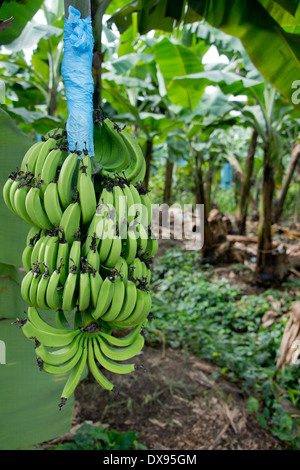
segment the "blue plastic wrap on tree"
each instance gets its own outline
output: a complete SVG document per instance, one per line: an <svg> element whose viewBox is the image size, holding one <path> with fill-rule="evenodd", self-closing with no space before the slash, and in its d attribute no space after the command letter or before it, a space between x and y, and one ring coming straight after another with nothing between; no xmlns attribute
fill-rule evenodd
<svg viewBox="0 0 300 470"><path fill-rule="evenodd" d="M222 190L226 190L231 188L232 186L232 176L233 178L232 171L232 166L227 162L225 162L221 170L221 186Z"/></svg>
<svg viewBox="0 0 300 470"><path fill-rule="evenodd" d="M68 139L68 146L70 152L76 149L81 151L87 148L90 156L94 156L93 123L93 103L94 83L92 73L92 65L94 41L92 28L91 15L83 20L79 11L70 5L68 18L65 18L64 29L64 54L61 71L64 82L67 101L68 117L66 127Z"/></svg>

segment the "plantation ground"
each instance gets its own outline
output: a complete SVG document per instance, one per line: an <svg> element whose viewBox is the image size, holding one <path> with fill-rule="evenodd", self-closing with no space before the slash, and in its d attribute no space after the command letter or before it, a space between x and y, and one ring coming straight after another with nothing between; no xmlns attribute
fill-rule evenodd
<svg viewBox="0 0 300 470"><path fill-rule="evenodd" d="M136 362L145 365L146 372L140 370L133 374L122 376L106 373L118 390L118 394L105 392L95 382L92 376L88 376L77 388L75 394L75 409L72 429L70 434L45 444L45 449L56 443L70 441L79 427L86 422L123 433L127 431L133 431L138 434L138 442L151 450L272 450L290 450L289 446L275 437L270 430L264 428L257 420L255 414L247 409L248 398L239 382L226 377L217 366L210 361L179 349L166 347L163 340L161 344L154 347L147 344L140 355L136 358ZM261 295L264 290L250 282L251 276L250 271L238 265L214 267L212 280L226 278L231 286L240 288L243 294L256 297ZM171 243L161 248L161 256L168 248L173 248ZM289 295L294 297L299 291L297 286L295 294L289 288ZM264 408L262 403L259 412ZM208 296L213 295L207 291Z"/></svg>
<svg viewBox="0 0 300 470"><path fill-rule="evenodd" d="M69 440L78 427L86 421L122 432L131 430L139 434L138 441L151 450L273 450L277 449L288 450L287 446L275 438L259 424L251 412L247 411L247 398L237 385L221 378L214 379L212 375L217 369L207 361L167 348L155 348L147 346L135 361L145 366L147 371L138 371L127 376L111 376L120 394L108 393L97 386L93 378L89 376L82 382L76 391L76 402L73 425L71 435L64 436L53 442L64 442Z"/></svg>

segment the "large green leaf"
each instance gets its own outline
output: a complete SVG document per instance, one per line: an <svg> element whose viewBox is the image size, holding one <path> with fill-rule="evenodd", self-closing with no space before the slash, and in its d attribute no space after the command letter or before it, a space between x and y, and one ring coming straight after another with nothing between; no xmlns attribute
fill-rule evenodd
<svg viewBox="0 0 300 470"><path fill-rule="evenodd" d="M289 9L290 8L285 8L279 3L272 0L260 0L260 2L269 13L280 26L287 32L299 34L300 30L300 5L298 1L297 2L298 9L294 7ZM287 6L293 6L288 4Z"/></svg>
<svg viewBox="0 0 300 470"><path fill-rule="evenodd" d="M5 47L12 52L16 52L25 48L31 48L37 45L41 39L47 40L54 35L58 37L62 35L62 29L51 25L34 23L30 21L26 25L19 36Z"/></svg>
<svg viewBox="0 0 300 470"><path fill-rule="evenodd" d="M234 36L239 37L248 55L257 68L267 80L281 92L288 100L292 100L292 83L298 79L300 75L300 36L286 32L272 17L264 7L259 2L252 0L248 0L241 2L237 0L189 0L189 3L196 12L209 23L225 32Z"/></svg>
<svg viewBox="0 0 300 470"><path fill-rule="evenodd" d="M280 8L286 14L280 19L286 18L294 13L297 21L299 9L295 11L296 1L291 1L288 7L288 2L283 0L276 2L260 2L256 0L187 0L187 4L194 14L188 14L184 8L181 20L188 22L197 21L204 19L210 24L228 34L240 39L248 55L255 66L266 79L287 99L292 102L293 91L292 84L299 80L300 72L300 35L291 33L293 29L287 30L288 25L283 26L275 20L280 21L278 13L273 17L276 8ZM112 16L111 20L123 31L131 25L131 16L133 12L138 12L138 26L140 34L144 34L152 29L162 29L169 32L170 17L166 16L166 0L141 0L131 3ZM153 20L159 16L157 23ZM147 17L149 10L152 14ZM292 104L299 107L296 102ZM293 30L298 31L297 27Z"/></svg>
<svg viewBox="0 0 300 470"><path fill-rule="evenodd" d="M73 412L74 398L70 399L60 412L58 408L61 391L68 376L51 376L38 370L35 357L34 344L23 335L22 331L9 320L1 319L0 324L0 340L4 342L6 354L5 364L0 364L0 414L1 418L0 435L0 450L28 450L38 444L65 434L70 430ZM0 317L4 317L1 310Z"/></svg>
<svg viewBox="0 0 300 470"><path fill-rule="evenodd" d="M167 95L171 102L179 106L192 110L198 102L204 92L204 88L200 82L198 83L194 82L193 88L187 88L182 86L175 82L174 77L182 77L203 71L203 65L196 52L180 44L173 43L168 38L164 38L154 45L154 51L156 62L163 77L165 82Z"/></svg>
<svg viewBox="0 0 300 470"><path fill-rule="evenodd" d="M13 265L21 265L21 258L27 233L29 229L29 225L24 222L11 213L4 203L2 196L2 189L10 173L20 166L23 157L26 151L33 143L26 135L21 132L11 117L0 108L0 185L1 189L0 212L1 229L0 236L0 262Z"/></svg>
<svg viewBox="0 0 300 470"><path fill-rule="evenodd" d="M25 0L21 3L13 1L8 2L4 2L0 10L0 19L7 19L13 17L14 19L10 26L4 31L0 31L0 44L4 45L8 44L18 37L27 23L35 14L40 8L43 3L43 0Z"/></svg>
<svg viewBox="0 0 300 470"><path fill-rule="evenodd" d="M291 15L295 15L296 12L298 7L299 7L299 1L297 0L274 0L274 4L275 3L279 4L282 8L289 12ZM261 0L260 0L261 2L263 1Z"/></svg>
<svg viewBox="0 0 300 470"><path fill-rule="evenodd" d="M217 70L205 70L205 71L180 77L174 77L174 82L180 82L183 88L191 88L195 85L205 87L212 84L218 84L224 93L230 93L236 96L249 93L248 89L254 89L260 93L264 86L262 79L252 79L229 71Z"/></svg>

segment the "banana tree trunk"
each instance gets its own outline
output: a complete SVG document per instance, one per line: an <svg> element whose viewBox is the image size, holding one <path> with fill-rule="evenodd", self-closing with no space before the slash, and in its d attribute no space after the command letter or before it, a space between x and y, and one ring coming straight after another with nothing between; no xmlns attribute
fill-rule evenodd
<svg viewBox="0 0 300 470"><path fill-rule="evenodd" d="M251 180L253 171L254 163L254 159L257 142L258 134L254 128L252 131L245 167L241 189L236 217L236 222L237 230L238 234L243 235L246 233L246 222L248 207L250 190L251 186Z"/></svg>
<svg viewBox="0 0 300 470"><path fill-rule="evenodd" d="M202 248L202 261L205 263L210 263L214 262L214 247L212 234L209 226L208 219L208 212L206 204L205 192L204 187L202 167L202 160L200 152L195 152L195 198L197 204L202 204L204 209L203 212L203 216L204 220L202 222L204 226L204 240Z"/></svg>
<svg viewBox="0 0 300 470"><path fill-rule="evenodd" d="M299 180L298 187L298 191L295 204L294 215L294 224L297 224L298 222L299 215L300 199L300 172L299 170L298 177L298 182Z"/></svg>
<svg viewBox="0 0 300 470"><path fill-rule="evenodd" d="M144 179L143 183L143 187L147 190L149 186L150 177L151 167L151 163L153 155L152 150L153 152L153 143L152 139L148 139L146 143L146 153L145 157L146 163L146 170Z"/></svg>
<svg viewBox="0 0 300 470"><path fill-rule="evenodd" d="M207 214L210 212L211 208L211 200L212 188L213 176L213 172L211 171L209 171L206 177L206 180L204 185L205 201L206 206Z"/></svg>
<svg viewBox="0 0 300 470"><path fill-rule="evenodd" d="M80 11L81 15L82 18L86 18L86 17L91 15L91 1L89 0L64 0L64 3L65 17L68 18L68 14L69 6L72 6L79 11Z"/></svg>
<svg viewBox="0 0 300 470"><path fill-rule="evenodd" d="M91 0L65 0L64 4L65 10L64 41L64 54L62 63L61 72L65 85L68 113L66 128L68 136L68 143L69 151L77 150L82 151L86 149L91 157L94 156L93 125L93 103L94 83L92 73L92 64L94 41L91 20Z"/></svg>
<svg viewBox="0 0 300 470"><path fill-rule="evenodd" d="M263 180L261 198L261 203L259 221L258 236L257 257L255 277L257 282L262 285L269 285L275 282L276 272L274 264L274 259L272 245L272 208L274 188L274 172L271 157L270 147L266 145L264 151Z"/></svg>
<svg viewBox="0 0 300 470"><path fill-rule="evenodd" d="M172 192L172 181L173 173L174 163L167 159L166 165L165 178L165 184L163 198L163 203L169 205L170 205Z"/></svg>
<svg viewBox="0 0 300 470"><path fill-rule="evenodd" d="M278 223L283 211L284 204L288 190L290 184L297 165L300 160L300 144L298 141L294 146L292 151L291 158L288 165L283 181L281 190L277 198L274 203L273 211L273 222Z"/></svg>

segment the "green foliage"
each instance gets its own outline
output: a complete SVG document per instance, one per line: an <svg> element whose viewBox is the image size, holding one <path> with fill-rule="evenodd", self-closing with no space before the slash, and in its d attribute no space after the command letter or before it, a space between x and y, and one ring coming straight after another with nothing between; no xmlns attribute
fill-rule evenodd
<svg viewBox="0 0 300 470"><path fill-rule="evenodd" d="M95 426L85 423L78 429L73 438L72 441L59 444L49 450L146 450L146 447L137 441L138 435L132 431L121 433L114 430L106 430L101 426Z"/></svg>
<svg viewBox="0 0 300 470"><path fill-rule="evenodd" d="M200 265L199 254L195 252L186 252L179 250L170 250L154 265L153 278L153 306L152 311L154 318L147 327L149 333L148 342L153 345L160 343L162 331L167 345L173 348L186 349L193 353L211 361L219 367L226 376L237 383L249 397L248 408L254 411L258 419L276 435L296 448L300 446L299 413L294 416L287 414L282 404L286 399L290 400L295 408L300 408L300 397L298 393L300 381L298 366L286 367L284 372L276 371L276 361L287 318L283 315L280 321L269 327L262 326L261 321L263 314L270 309L268 296L272 295L273 299L284 301L284 307L288 310L292 300L287 290L280 292L270 289L259 295L244 295L240 289L232 285L224 278L213 277L213 268Z"/></svg>
<svg viewBox="0 0 300 470"><path fill-rule="evenodd" d="M109 21L115 23L121 33L131 26L133 12L137 12L137 22L139 34L144 34L154 29L166 31L171 31L174 26L182 22L187 24L205 19L209 24L228 34L240 39L249 57L255 66L269 82L279 90L290 102L292 98L291 84L298 78L300 68L299 39L298 33L299 15L294 6L287 6L287 2L275 2L252 0L241 2L237 0L191 0L176 2L176 7L171 6L174 2L166 0L155 1L149 0L142 0L131 3L115 13ZM274 60L274 51L280 51L280 57ZM285 75L281 74L282 66L285 70Z"/></svg>

